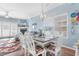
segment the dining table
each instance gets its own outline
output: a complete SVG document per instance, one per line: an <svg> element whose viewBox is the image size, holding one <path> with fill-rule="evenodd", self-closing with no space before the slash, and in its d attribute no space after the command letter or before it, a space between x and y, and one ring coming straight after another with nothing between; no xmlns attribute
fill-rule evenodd
<svg viewBox="0 0 79 59"><path fill-rule="evenodd" d="M43 37L35 37L33 38L35 43L37 44L35 45L39 45L43 47L44 49L45 47L45 51L47 49L46 48L46 45L50 43L55 43L56 46L58 37L47 38ZM45 54L48 52L46 51L45 52ZM54 53L55 53L55 52L54 51Z"/></svg>
<svg viewBox="0 0 79 59"><path fill-rule="evenodd" d="M47 38L35 37L34 40L35 44L36 42L37 44L42 46L43 47L47 44L51 42L57 43L55 42L57 42L57 38L59 37L51 38Z"/></svg>

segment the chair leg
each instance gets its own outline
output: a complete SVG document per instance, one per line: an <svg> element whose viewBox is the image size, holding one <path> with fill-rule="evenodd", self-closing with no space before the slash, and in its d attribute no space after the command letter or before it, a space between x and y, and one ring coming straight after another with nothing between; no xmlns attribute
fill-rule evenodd
<svg viewBox="0 0 79 59"><path fill-rule="evenodd" d="M27 50L27 49L24 48L24 56L28 56L29 54Z"/></svg>
<svg viewBox="0 0 79 59"><path fill-rule="evenodd" d="M46 50L44 50L44 54L43 52L42 56L46 56Z"/></svg>
<svg viewBox="0 0 79 59"><path fill-rule="evenodd" d="M43 53L42 56L45 56L45 53Z"/></svg>
<svg viewBox="0 0 79 59"><path fill-rule="evenodd" d="M25 55L25 49L23 48L21 48L23 52L24 57Z"/></svg>
<svg viewBox="0 0 79 59"><path fill-rule="evenodd" d="M24 52L24 56L26 56L26 49L24 49L25 51Z"/></svg>

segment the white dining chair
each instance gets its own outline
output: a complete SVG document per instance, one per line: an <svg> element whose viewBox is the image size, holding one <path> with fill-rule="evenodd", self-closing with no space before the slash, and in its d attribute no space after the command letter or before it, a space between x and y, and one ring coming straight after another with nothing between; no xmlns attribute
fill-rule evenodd
<svg viewBox="0 0 79 59"><path fill-rule="evenodd" d="M29 32L27 33L28 32L25 33L26 45L28 46L27 50L28 49L29 56L30 54L34 56L39 56L40 55L45 56L45 49L44 48L40 49L42 48L38 49L40 50L36 49L36 46L32 36ZM38 50L38 51L37 52L37 50Z"/></svg>
<svg viewBox="0 0 79 59"><path fill-rule="evenodd" d="M60 34L58 39L57 40L56 48L55 55L57 56L61 55L61 48L66 42L65 41L66 37L62 34Z"/></svg>
<svg viewBox="0 0 79 59"><path fill-rule="evenodd" d="M23 50L24 52L25 57L27 54L27 49L25 37L21 32L19 35L18 35L20 40L20 44L22 48L23 49L25 50Z"/></svg>
<svg viewBox="0 0 79 59"><path fill-rule="evenodd" d="M75 47L75 56L79 56L79 39L75 44L74 49Z"/></svg>

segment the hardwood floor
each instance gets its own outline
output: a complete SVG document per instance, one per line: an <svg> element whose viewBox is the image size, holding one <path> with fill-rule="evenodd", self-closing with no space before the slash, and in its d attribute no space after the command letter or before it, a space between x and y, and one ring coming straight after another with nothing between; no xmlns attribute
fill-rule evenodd
<svg viewBox="0 0 79 59"><path fill-rule="evenodd" d="M75 50L70 49L68 48L62 47L61 50L61 56L75 56Z"/></svg>

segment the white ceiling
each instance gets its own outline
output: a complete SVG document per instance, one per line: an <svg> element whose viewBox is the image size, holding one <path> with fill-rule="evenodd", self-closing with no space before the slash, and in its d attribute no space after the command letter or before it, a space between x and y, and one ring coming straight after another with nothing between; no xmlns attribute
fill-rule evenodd
<svg viewBox="0 0 79 59"><path fill-rule="evenodd" d="M41 7L41 3L0 3L0 15L4 15L5 14L4 9L9 11L9 15L10 17L23 18L27 18L28 16L31 17L36 15L41 14L41 9L42 11ZM62 5L58 3L57 5L57 3L55 4L56 3L52 4L46 3L48 4L43 4L43 7L46 12L47 10L55 7L60 5Z"/></svg>

